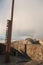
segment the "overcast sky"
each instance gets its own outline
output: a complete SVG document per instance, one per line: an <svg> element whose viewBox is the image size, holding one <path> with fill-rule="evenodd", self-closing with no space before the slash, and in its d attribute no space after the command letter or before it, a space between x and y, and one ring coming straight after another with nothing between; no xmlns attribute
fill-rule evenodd
<svg viewBox="0 0 43 65"><path fill-rule="evenodd" d="M19 39L24 37L28 35L33 36L31 37L43 39L43 0L15 0L15 3L14 8L15 6L14 10L14 14L13 27L12 32L13 30L12 34L12 38L15 39ZM10 14L11 16L11 6L12 2L11 4L12 0L0 0L0 38L4 38L2 39L6 38L6 31L7 19L10 19L11 18Z"/></svg>

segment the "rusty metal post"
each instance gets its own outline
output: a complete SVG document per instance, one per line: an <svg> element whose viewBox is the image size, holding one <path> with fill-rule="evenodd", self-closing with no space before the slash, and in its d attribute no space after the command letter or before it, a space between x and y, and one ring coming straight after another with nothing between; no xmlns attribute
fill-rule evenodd
<svg viewBox="0 0 43 65"><path fill-rule="evenodd" d="M5 61L7 64L10 60L10 53L11 41L12 29L13 18L14 6L14 0L12 0L12 5L11 16L11 20L8 20L7 28L6 35L6 56Z"/></svg>
<svg viewBox="0 0 43 65"><path fill-rule="evenodd" d="M25 55L27 51L27 44L25 44Z"/></svg>

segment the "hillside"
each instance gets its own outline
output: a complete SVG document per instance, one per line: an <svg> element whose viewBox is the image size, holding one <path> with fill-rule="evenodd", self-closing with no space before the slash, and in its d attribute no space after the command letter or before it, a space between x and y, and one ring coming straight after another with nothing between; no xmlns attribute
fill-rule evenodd
<svg viewBox="0 0 43 65"><path fill-rule="evenodd" d="M36 41L28 38L28 39L25 39L25 40L14 41L14 42L12 42L12 44L11 44L11 52L10 52L10 55L12 59L11 60L14 59L16 57L16 59L18 59L17 62L20 62L20 63L23 62L24 63L24 62L30 62L30 65L33 63L35 65L34 63L38 62L37 63L40 63L43 62L43 45L40 44L39 41ZM5 47L6 47L6 45L0 43L0 56L2 56L3 59L3 54L5 56ZM10 62L13 62L14 60ZM26 63L29 64L29 63ZM1 58L1 57L0 58ZM5 59L5 58L4 58ZM19 59L18 58L19 58ZM4 61L4 60L3 60ZM15 62L16 62L16 61Z"/></svg>

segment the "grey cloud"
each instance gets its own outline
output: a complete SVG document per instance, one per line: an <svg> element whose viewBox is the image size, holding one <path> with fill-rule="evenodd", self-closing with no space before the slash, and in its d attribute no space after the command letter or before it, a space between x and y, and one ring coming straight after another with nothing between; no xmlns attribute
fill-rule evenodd
<svg viewBox="0 0 43 65"><path fill-rule="evenodd" d="M27 30L23 31L18 31L20 30L17 31L12 34L12 36L13 40L16 36L16 38L22 38L20 39L30 36L28 37L33 37L36 32L33 30L31 30L27 31L29 30L25 31Z"/></svg>

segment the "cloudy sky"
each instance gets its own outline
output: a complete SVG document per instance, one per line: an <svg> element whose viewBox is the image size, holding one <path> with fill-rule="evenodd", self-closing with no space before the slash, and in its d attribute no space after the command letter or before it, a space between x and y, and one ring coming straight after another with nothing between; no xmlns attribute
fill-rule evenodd
<svg viewBox="0 0 43 65"><path fill-rule="evenodd" d="M15 6L14 10L14 14L13 23L12 36L13 39L20 39L24 38L24 37L29 35L30 36L34 38L38 38L43 39L43 0L15 0L15 3L14 8ZM6 31L7 19L10 19L11 17L11 8L12 0L0 0L0 38L5 39L6 37Z"/></svg>

